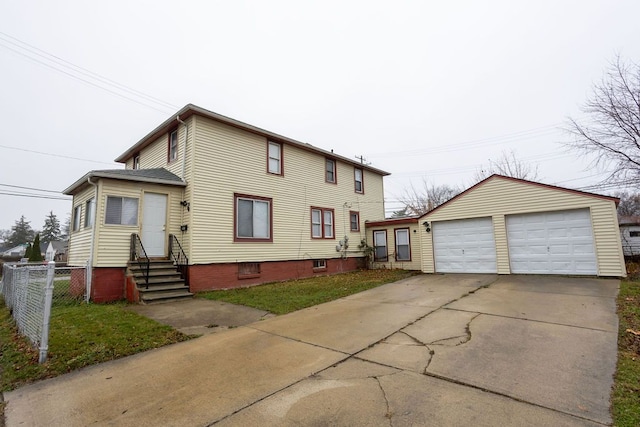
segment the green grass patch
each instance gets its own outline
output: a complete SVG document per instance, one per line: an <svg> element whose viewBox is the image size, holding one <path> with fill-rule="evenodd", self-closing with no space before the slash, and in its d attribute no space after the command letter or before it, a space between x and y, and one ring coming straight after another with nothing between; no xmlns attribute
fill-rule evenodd
<svg viewBox="0 0 640 427"><path fill-rule="evenodd" d="M236 289L214 291L198 293L198 297L248 306L278 314L284 314L315 305L330 301L408 277L417 273L404 270L395 270L379 269L377 270L368 270L334 275L309 278Z"/></svg>
<svg viewBox="0 0 640 427"><path fill-rule="evenodd" d="M38 352L27 339L18 335L15 323L1 298L0 300L0 391L7 391L26 383L59 375L86 366L107 361L189 339L189 337L169 327L132 312L124 310L126 303L104 304L66 304L53 306L50 327L48 361L43 364L38 364Z"/></svg>
<svg viewBox="0 0 640 427"><path fill-rule="evenodd" d="M635 427L640 425L640 335L635 335L640 333L640 281L622 281L617 303L619 320L618 353L618 361L612 401L614 425L623 427Z"/></svg>

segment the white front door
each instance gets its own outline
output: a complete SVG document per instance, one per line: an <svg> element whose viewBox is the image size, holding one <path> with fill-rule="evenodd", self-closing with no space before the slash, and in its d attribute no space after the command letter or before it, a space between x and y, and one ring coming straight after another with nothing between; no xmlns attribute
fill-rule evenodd
<svg viewBox="0 0 640 427"><path fill-rule="evenodd" d="M511 273L547 274L592 275L597 274L597 265L590 213L589 209L572 210L507 216L506 223Z"/></svg>
<svg viewBox="0 0 640 427"><path fill-rule="evenodd" d="M152 193L144 193L143 212L142 233L141 240L148 257L165 257L165 240L167 195Z"/></svg>
<svg viewBox="0 0 640 427"><path fill-rule="evenodd" d="M497 273L496 252L492 217L470 219L446 221L434 221L432 225L435 265L436 271L442 273Z"/></svg>

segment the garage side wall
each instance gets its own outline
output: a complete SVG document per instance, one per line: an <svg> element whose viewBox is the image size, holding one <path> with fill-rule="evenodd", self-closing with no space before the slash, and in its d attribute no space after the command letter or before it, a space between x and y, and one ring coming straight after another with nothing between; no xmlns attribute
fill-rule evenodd
<svg viewBox="0 0 640 427"><path fill-rule="evenodd" d="M428 235L424 227L417 223L411 224L372 225L372 226L367 225L366 235L367 243L372 246L374 241L373 236L373 231L378 231L385 230L387 237L387 249L388 259L386 262L374 261L371 268L377 269L381 268L415 270L420 271L422 268L422 246L421 239ZM411 260L407 261L397 260L397 255L395 231L401 229L409 229L409 240Z"/></svg>
<svg viewBox="0 0 640 427"><path fill-rule="evenodd" d="M510 274L509 255L505 219L506 215L566 210L585 208L590 209L599 276L626 276L626 272L618 228L615 203L608 199L563 189L513 180L498 176L489 179L455 199L428 214L419 220L429 222L482 217L492 217L495 235L498 274ZM435 273L433 242L432 233L422 238L422 272Z"/></svg>

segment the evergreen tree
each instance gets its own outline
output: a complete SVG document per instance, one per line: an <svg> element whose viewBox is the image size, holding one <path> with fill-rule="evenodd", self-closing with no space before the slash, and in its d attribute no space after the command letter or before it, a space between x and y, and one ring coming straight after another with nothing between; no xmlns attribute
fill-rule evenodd
<svg viewBox="0 0 640 427"><path fill-rule="evenodd" d="M24 256L23 257L28 259L29 258L31 257L32 248L31 243L27 243L27 245Z"/></svg>
<svg viewBox="0 0 640 427"><path fill-rule="evenodd" d="M40 249L40 235L36 234L31 250L31 253L29 257L29 261L32 262L38 262L43 261L43 258Z"/></svg>
<svg viewBox="0 0 640 427"><path fill-rule="evenodd" d="M46 217L42 231L42 241L46 243L59 240L61 239L61 232L60 223L55 214L51 211Z"/></svg>
<svg viewBox="0 0 640 427"><path fill-rule="evenodd" d="M71 224L71 216L68 214L66 219L62 228L62 231L60 237L61 240L67 240L69 239Z"/></svg>
<svg viewBox="0 0 640 427"><path fill-rule="evenodd" d="M8 246L12 247L27 243L33 240L35 233L31 226L29 221L27 221L23 214L20 219L16 221L14 226L12 227L10 235L8 241Z"/></svg>

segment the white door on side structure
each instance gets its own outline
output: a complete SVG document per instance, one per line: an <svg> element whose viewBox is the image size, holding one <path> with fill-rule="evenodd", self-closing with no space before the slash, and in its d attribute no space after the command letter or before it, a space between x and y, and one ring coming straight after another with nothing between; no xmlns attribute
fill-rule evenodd
<svg viewBox="0 0 640 427"><path fill-rule="evenodd" d="M142 234L141 239L148 257L165 257L165 248L166 234L165 236L166 221L167 195L152 193L144 193L143 211Z"/></svg>
<svg viewBox="0 0 640 427"><path fill-rule="evenodd" d="M580 209L561 211L507 216L506 221L511 273L544 274L593 275L597 274L597 265L590 213L589 209Z"/></svg>
<svg viewBox="0 0 640 427"><path fill-rule="evenodd" d="M435 266L436 272L449 273L497 273L496 252L493 226L491 217L460 220L433 222L432 227L434 250Z"/></svg>

